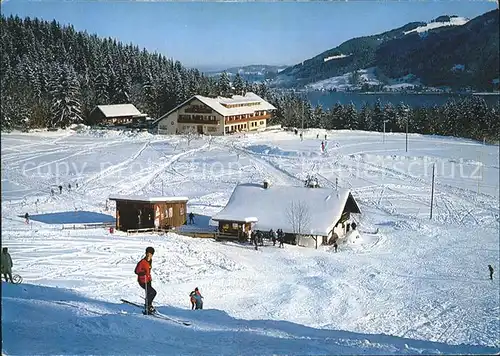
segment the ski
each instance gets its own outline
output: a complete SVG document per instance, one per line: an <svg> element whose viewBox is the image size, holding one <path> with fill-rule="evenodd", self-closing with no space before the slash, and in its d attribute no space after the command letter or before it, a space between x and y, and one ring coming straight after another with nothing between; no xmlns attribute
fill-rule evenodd
<svg viewBox="0 0 500 356"><path fill-rule="evenodd" d="M152 315L156 317L170 321L187 326L191 326L191 323L189 322L176 319L170 317L157 311L150 315Z"/></svg>
<svg viewBox="0 0 500 356"><path fill-rule="evenodd" d="M176 319L170 317L157 311L156 311L151 314L150 315L158 318L170 321L187 326L191 326L191 323L189 322ZM140 304L123 299L120 299L121 302L138 307L139 308L144 309L144 306Z"/></svg>
<svg viewBox="0 0 500 356"><path fill-rule="evenodd" d="M124 299L120 299L121 302L132 305L138 307L142 309L144 309L144 305L140 305L140 304L129 301Z"/></svg>

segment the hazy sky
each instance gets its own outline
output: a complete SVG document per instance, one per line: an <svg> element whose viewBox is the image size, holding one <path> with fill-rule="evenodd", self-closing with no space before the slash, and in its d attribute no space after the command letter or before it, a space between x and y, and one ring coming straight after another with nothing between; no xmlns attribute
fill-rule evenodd
<svg viewBox="0 0 500 356"><path fill-rule="evenodd" d="M84 30L105 37L112 37L127 43L132 43L151 51L156 51L180 61L186 66L204 69L211 67L223 68L235 65L258 64L294 64L314 56L351 38L379 33L415 21L429 21L441 15L456 15L472 18L496 8L496 1L447 0L437 1L387 1L294 2L143 2L106 0L102 2L64 1L49 1L3 0L2 5L3 16L13 15L35 17L50 21L54 19L63 24L72 24L76 30Z"/></svg>

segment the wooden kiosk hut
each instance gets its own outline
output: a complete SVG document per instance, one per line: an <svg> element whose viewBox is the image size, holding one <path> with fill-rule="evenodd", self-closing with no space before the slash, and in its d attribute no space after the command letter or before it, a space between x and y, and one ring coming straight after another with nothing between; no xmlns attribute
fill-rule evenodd
<svg viewBox="0 0 500 356"><path fill-rule="evenodd" d="M180 227L186 223L188 197L156 197L134 196L110 196L109 199L116 202L116 229L122 231L146 229L168 229Z"/></svg>

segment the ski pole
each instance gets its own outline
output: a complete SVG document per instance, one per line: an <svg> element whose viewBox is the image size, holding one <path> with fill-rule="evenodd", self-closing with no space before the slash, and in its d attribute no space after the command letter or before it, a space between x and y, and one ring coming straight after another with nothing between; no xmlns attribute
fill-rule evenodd
<svg viewBox="0 0 500 356"><path fill-rule="evenodd" d="M145 286L145 314L148 315L149 306L148 304L148 300L147 283L147 279L146 277Z"/></svg>

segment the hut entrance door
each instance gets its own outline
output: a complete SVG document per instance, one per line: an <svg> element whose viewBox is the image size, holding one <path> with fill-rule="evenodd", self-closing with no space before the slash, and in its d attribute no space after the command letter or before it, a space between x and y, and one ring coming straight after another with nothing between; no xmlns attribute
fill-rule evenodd
<svg viewBox="0 0 500 356"><path fill-rule="evenodd" d="M199 125L198 124L197 129L198 134L203 134L203 126L201 125Z"/></svg>

